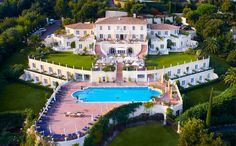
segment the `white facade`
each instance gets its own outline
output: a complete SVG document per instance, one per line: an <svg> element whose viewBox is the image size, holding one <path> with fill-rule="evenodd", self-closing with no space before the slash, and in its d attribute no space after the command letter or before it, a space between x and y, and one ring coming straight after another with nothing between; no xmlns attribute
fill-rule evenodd
<svg viewBox="0 0 236 146"><path fill-rule="evenodd" d="M181 86L186 87L199 84L218 78L218 77L214 72L214 70L209 67L209 58L204 59L179 65L173 66L167 68L163 67L162 69L146 70L137 70L131 71L123 70L122 72L124 81L129 82L143 82L156 81L160 80L162 75L167 74L170 78L170 79L174 81L179 80ZM97 71L89 70L77 69L69 67L59 65L46 62L29 58L29 69L25 70L24 79L27 80L34 80L34 82L40 82L44 85L48 85L55 86L55 82L61 83L66 80L70 80L72 79L80 81L97 82L111 82L116 81L116 71L112 72Z"/></svg>
<svg viewBox="0 0 236 146"><path fill-rule="evenodd" d="M148 39L152 43L145 48L149 49L149 54L167 54L170 52L181 52L185 51L189 48L194 48L198 45L196 41L191 40L193 34L185 35L180 34L179 27L173 25L165 24L149 24L149 19L142 19L134 17L112 17L102 18L98 19L95 23L81 23L73 24L65 26L66 34L61 35L57 35L53 34L51 38L46 40L47 44L57 44L56 46L54 45L53 49L58 51L62 51L69 50L78 53L83 52L84 48L87 48L87 53L91 54L95 54L101 56L98 52L103 52L105 56L110 55L118 54L122 55L137 56L142 52L142 45L148 45ZM172 42L172 46L170 48L168 45L169 40ZM128 51L128 47L132 49L132 52ZM74 47L73 49L71 43L75 43ZM98 51L96 51L96 44L97 46ZM148 51L144 51L146 55ZM174 19L172 16L170 19Z"/></svg>

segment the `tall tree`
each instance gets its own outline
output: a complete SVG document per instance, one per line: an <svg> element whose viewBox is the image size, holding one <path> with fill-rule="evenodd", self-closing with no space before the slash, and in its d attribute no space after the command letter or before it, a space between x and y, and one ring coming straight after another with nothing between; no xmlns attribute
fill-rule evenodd
<svg viewBox="0 0 236 146"><path fill-rule="evenodd" d="M227 70L229 71L227 71L224 79L225 83L231 86L234 84L236 84L236 67L232 67Z"/></svg>
<svg viewBox="0 0 236 146"><path fill-rule="evenodd" d="M199 119L192 119L190 120L184 124L183 128L181 128L181 133L180 133L178 146L220 146L222 145L222 141L219 137L215 138L214 133L208 133L207 129L205 129L205 126L203 121Z"/></svg>
<svg viewBox="0 0 236 146"><path fill-rule="evenodd" d="M211 119L212 109L212 99L213 89L212 87L209 99L208 107L206 121L206 126L209 127L210 127L211 123Z"/></svg>
<svg viewBox="0 0 236 146"><path fill-rule="evenodd" d="M208 38L204 41L205 45L205 48L208 52L213 53L217 53L219 48L219 46L218 42L216 38Z"/></svg>

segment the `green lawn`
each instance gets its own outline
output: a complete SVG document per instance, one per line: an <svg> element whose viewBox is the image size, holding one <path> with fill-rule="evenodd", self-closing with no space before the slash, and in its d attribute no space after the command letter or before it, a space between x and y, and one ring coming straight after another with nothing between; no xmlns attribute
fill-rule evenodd
<svg viewBox="0 0 236 146"><path fill-rule="evenodd" d="M211 88L213 87L214 91L213 89L213 96L215 96L221 94L227 87L227 85L222 81L217 81L219 82L215 82L209 85L203 86L199 88L194 89L185 93L187 96L188 97L187 102L187 108L189 108L200 103L202 103L208 101L209 99Z"/></svg>
<svg viewBox="0 0 236 146"><path fill-rule="evenodd" d="M147 56L147 57L145 62L148 69L153 69L156 65L156 68L163 68L163 66L168 67L172 64L172 66L177 65L177 63L182 64L183 64L185 60L185 62L190 62L191 60L193 61L197 60L197 57L195 55L191 55L183 53L171 53L168 55L151 55Z"/></svg>
<svg viewBox="0 0 236 146"><path fill-rule="evenodd" d="M73 67L73 65L77 68L81 69L83 67L85 69L90 70L92 66L92 63L96 62L95 61L95 56L86 55L82 56L83 55L78 55L68 52L62 52L64 53L59 52L61 53L49 54L46 58L47 60L51 62L53 61L58 64L59 62L62 65L66 65L66 64L71 67Z"/></svg>
<svg viewBox="0 0 236 146"><path fill-rule="evenodd" d="M52 94L52 91L48 89L44 89L41 87L31 86L27 84L19 82L13 82L9 83L1 89L0 94L0 112L9 111L22 111L26 108L30 108L36 113L37 113L41 110L45 103L47 98Z"/></svg>
<svg viewBox="0 0 236 146"><path fill-rule="evenodd" d="M110 145L111 146L173 146L177 145L178 139L178 135L172 128L168 126L164 126L157 124L147 124L147 125L130 128L126 129L119 134Z"/></svg>

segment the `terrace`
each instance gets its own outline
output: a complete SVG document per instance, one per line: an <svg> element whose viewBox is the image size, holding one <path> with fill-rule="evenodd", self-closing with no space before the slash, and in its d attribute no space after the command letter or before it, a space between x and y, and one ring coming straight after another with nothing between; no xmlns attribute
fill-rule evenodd
<svg viewBox="0 0 236 146"><path fill-rule="evenodd" d="M80 102L76 99L71 97L72 93L81 89L88 86L97 86L102 87L100 86L107 87L105 86L111 87L122 86L127 87L148 86L144 82L143 84L129 83L99 83L93 84L95 83L81 82L72 82L60 88L53 97L51 101L49 101L46 107L42 113L39 119L35 124L37 132L42 134L45 137L52 138L53 141L60 141L76 139L79 137L83 137L87 133L90 128L98 119L101 116L112 110L112 109L122 105L127 104L127 102ZM151 83L152 87L159 88L166 92L157 99L156 104L169 105L174 105L179 103L180 99L175 93L175 88L169 84Z"/></svg>
<svg viewBox="0 0 236 146"><path fill-rule="evenodd" d="M51 54L47 55L46 58L49 62L60 63L62 65L67 65L71 67L80 68L82 68L86 70L90 70L92 68L92 64L95 63L96 59L96 57L92 55L77 55L70 52L60 52L53 54Z"/></svg>
<svg viewBox="0 0 236 146"><path fill-rule="evenodd" d="M183 64L189 62L198 60L196 59L198 58L194 55L192 55L184 53L171 53L168 55L151 55L147 56L146 61L145 59L145 63L148 69L155 69L153 68L159 69L165 67L165 68L168 67L180 64Z"/></svg>

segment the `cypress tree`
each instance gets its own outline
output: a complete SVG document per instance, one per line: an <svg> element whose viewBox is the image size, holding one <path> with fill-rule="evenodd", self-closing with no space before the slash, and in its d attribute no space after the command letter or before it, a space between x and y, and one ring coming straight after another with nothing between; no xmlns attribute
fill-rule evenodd
<svg viewBox="0 0 236 146"><path fill-rule="evenodd" d="M208 107L206 121L206 126L209 127L210 127L211 123L211 119L212 105L212 97L213 89L212 87L209 99Z"/></svg>

